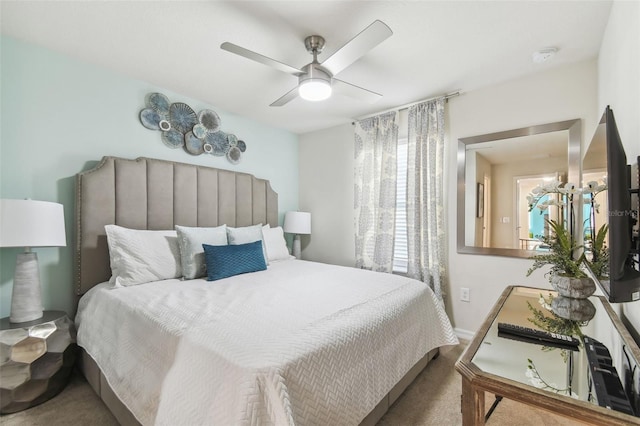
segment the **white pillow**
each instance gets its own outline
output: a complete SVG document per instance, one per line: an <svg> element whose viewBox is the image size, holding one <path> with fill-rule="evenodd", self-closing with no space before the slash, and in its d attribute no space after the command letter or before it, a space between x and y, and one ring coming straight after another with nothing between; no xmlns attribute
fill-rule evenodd
<svg viewBox="0 0 640 426"><path fill-rule="evenodd" d="M249 243L257 241L262 239L262 224L249 226L233 228L235 227L228 227L226 228L228 240L229 245L236 245Z"/></svg>
<svg viewBox="0 0 640 426"><path fill-rule="evenodd" d="M176 225L175 228L177 233L181 259L182 274L185 279L193 279L205 276L207 275L205 257L203 247L203 243L214 246L227 245L227 238L226 225L222 225L217 227L188 227Z"/></svg>
<svg viewBox="0 0 640 426"><path fill-rule="evenodd" d="M106 225L105 230L107 235L112 273L110 283L115 286L130 286L155 281L176 278L182 276L180 261L180 255L176 231L172 230L155 231L130 229L115 225Z"/></svg>
<svg viewBox="0 0 640 426"><path fill-rule="evenodd" d="M287 260L293 258L290 254L287 246L282 227L278 227L274 228L262 228L263 237L263 241L266 250L268 261L270 262L282 260Z"/></svg>
<svg viewBox="0 0 640 426"><path fill-rule="evenodd" d="M245 244L257 241L263 241L262 247L265 260L268 263L263 237L263 228L262 224L234 228L232 227L226 227L228 241L229 245L236 245Z"/></svg>

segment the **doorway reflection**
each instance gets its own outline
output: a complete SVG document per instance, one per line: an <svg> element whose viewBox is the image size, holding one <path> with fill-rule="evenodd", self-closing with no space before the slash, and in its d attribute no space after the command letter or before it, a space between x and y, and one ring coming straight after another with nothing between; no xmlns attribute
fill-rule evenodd
<svg viewBox="0 0 640 426"><path fill-rule="evenodd" d="M529 216L528 203L523 202L531 188L518 187L518 179L538 177L560 179L564 182L578 182L580 154L580 119L559 122L458 139L457 249L459 253L500 255L519 257L530 257L537 250L544 249L537 237L545 235L544 218ZM549 219L554 219L553 212L549 211ZM481 186L484 192L478 191Z"/></svg>
<svg viewBox="0 0 640 426"><path fill-rule="evenodd" d="M543 242L543 237L549 237L549 220L558 220L558 210L556 206L551 206L543 211L537 208L529 211L529 203L527 196L532 193L533 189L548 184L553 181L560 181L560 176L557 172L533 176L529 176L516 178L516 219L517 217L516 231L518 240L519 248L523 250L545 251L548 250L548 245ZM539 200L542 202L548 201L548 198L554 196L551 194L547 194Z"/></svg>

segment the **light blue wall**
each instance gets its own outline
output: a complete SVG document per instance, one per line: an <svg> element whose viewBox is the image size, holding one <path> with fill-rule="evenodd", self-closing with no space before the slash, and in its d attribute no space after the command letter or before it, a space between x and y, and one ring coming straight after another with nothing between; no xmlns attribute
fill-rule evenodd
<svg viewBox="0 0 640 426"><path fill-rule="evenodd" d="M0 198L32 199L61 202L65 207L67 247L35 249L39 256L44 308L73 312L75 308L73 292L74 200L75 174L92 166L105 155L133 158L142 156L203 165L251 173L261 178L269 179L273 188L279 195L280 221L285 211L298 209L298 138L296 134L267 126L237 115L231 114L198 100L185 97L141 81L131 79L102 68L75 60L55 52L3 36L1 40ZM207 155L192 156L181 149L174 150L166 147L161 141L159 132L146 129L139 122L138 115L144 104L145 96L152 92L162 92L173 102L185 102L197 111L207 108L215 110L220 116L223 130L235 134L248 144L240 164L234 166L224 158ZM17 249L1 248L0 253L0 317L9 316L10 298Z"/></svg>

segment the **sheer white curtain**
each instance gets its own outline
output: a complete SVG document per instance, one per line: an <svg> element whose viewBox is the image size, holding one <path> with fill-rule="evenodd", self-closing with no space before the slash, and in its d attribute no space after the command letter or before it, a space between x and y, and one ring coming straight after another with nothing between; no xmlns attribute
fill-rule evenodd
<svg viewBox="0 0 640 426"><path fill-rule="evenodd" d="M396 185L398 126L398 112L391 112L358 121L355 127L355 184L354 193L356 229L355 233L356 257L356 267L392 273L396 198Z"/></svg>
<svg viewBox="0 0 640 426"><path fill-rule="evenodd" d="M446 259L445 246L444 200L443 196L444 178L444 97L409 107L408 154L407 208L408 266L408 275L428 284L441 301L443 297Z"/></svg>

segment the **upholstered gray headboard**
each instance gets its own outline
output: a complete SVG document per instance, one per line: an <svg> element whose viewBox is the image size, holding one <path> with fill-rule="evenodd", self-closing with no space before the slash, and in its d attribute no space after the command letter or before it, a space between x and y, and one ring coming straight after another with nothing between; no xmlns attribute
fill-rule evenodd
<svg viewBox="0 0 640 426"><path fill-rule="evenodd" d="M76 294L81 295L97 284L108 280L111 275L108 248L104 226L108 224L115 224L129 228L156 230L174 229L174 225L210 227L224 224L235 227L263 223L278 226L278 196L271 188L269 181L257 178L249 174L189 164L147 158L127 159L112 157L104 157L95 168L77 174L76 189Z"/></svg>

